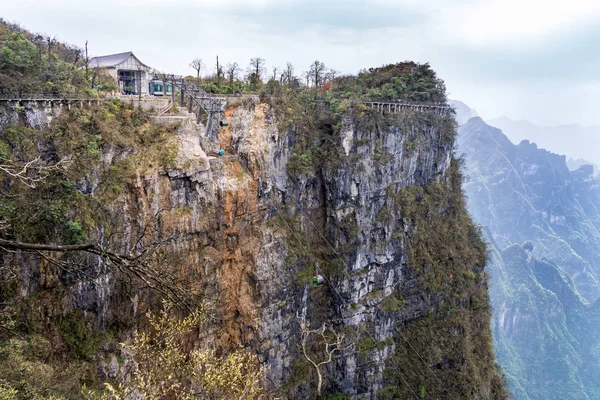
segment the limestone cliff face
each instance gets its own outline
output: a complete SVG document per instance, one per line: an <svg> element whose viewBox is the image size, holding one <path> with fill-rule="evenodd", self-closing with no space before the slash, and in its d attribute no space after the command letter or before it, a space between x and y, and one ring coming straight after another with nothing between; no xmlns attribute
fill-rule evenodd
<svg viewBox="0 0 600 400"><path fill-rule="evenodd" d="M487 293L482 264L471 260L463 262L451 247L443 260L421 260L419 251L436 253L435 244L427 241L427 229L438 217L470 232L468 223L458 219L444 191L460 190L460 180L452 175L453 156L452 117L408 111L374 124L358 119L346 119L335 144L339 157L334 168L303 175L289 174L287 166L298 138L293 127L280 131L274 111L268 105L251 101L226 111L229 127L221 129L216 145L203 137L203 128L191 122L180 126L176 139L177 155L167 171L140 169L135 180L128 183L112 206L112 219L121 222L125 233L122 246L125 251L136 247L134 239L149 221L158 220L155 238L175 232L179 239L168 249L175 261L172 272L191 282L204 294L214 313L211 322L197 340L198 344L232 348L241 343L257 352L267 367L268 386L274 393L291 398L310 398L314 393L311 374L299 347L302 326L318 327L325 323L346 334L351 347L324 368L325 393L342 393L360 398L396 398L402 393L421 393L424 398L446 398L451 395L473 398L502 398L494 388L498 380L488 340L489 330L487 314L475 315L475 298L470 291L456 299L450 294L469 284L481 291L480 307L487 308ZM81 309L98 317L100 327L140 314L152 299L151 292L123 293L113 275L98 264L96 282L68 282L64 310ZM103 155L105 167L128 156L127 150L114 149ZM325 276L325 285L314 289L309 281L316 273ZM430 336L411 336L412 328L438 330ZM458 374L474 369L478 377L462 379ZM209 156L216 147L227 150L224 157ZM81 184L93 195L92 177ZM31 273L39 287L45 273ZM477 350L470 340L486 342ZM42 270L42 264L31 263L31 268ZM441 266L448 265L448 278Z"/></svg>
<svg viewBox="0 0 600 400"><path fill-rule="evenodd" d="M276 386L284 385L293 375L293 362L302 358L297 347L301 322L308 319L315 326L327 321L335 321L343 327L359 330L369 326L371 337L383 344L394 336L395 317L380 318L381 301L406 281L406 253L402 239L397 239L393 234L403 230L401 217L393 212L387 190L396 192L409 185L420 185L443 180L450 163L452 143L441 143L439 130L424 125L419 132L419 145L409 150L406 144L411 136L397 128L365 130L348 120L338 141L345 161L337 171L312 178L289 178L285 167L294 133L279 134L266 106L258 105L253 113L246 109L237 109L231 115L232 145L258 179L260 202L271 208L276 199L277 212L297 216L300 224L297 234L287 229L263 230L262 248L255 262L257 307L260 311L257 338L272 381ZM346 393L373 395L382 385L387 356L394 351L394 344L388 344L368 356L369 368L357 367L358 357L355 353L341 358L336 366L331 366L328 376L331 385ZM306 246L319 242L325 252L342 263L341 271L327 278L327 288L314 289L298 282L297 275L301 269L309 267L309 273L323 273L324 266L315 270L316 257L306 259L310 265L286 262L290 257L286 240L298 246L298 239L294 234L311 237ZM425 313L428 305L418 299L408 297L405 315Z"/></svg>

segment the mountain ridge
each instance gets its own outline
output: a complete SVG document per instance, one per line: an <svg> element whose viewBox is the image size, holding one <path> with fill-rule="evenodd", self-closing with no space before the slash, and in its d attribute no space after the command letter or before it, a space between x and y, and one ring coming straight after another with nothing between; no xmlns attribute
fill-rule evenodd
<svg viewBox="0 0 600 400"><path fill-rule="evenodd" d="M481 225L488 245L488 265L490 276L490 295L494 309L493 328L497 356L509 380L509 386L517 399L532 400L553 398L568 399L596 399L600 394L598 383L600 375L598 348L600 340L595 333L600 326L595 307L599 304L597 257L600 247L600 216L596 203L600 197L592 166L584 165L574 171L568 170L565 156L550 152L527 140L515 144L499 129L488 124L481 118L472 118L459 129L458 148L465 159L467 181L465 185L469 211L476 222Z"/></svg>
<svg viewBox="0 0 600 400"><path fill-rule="evenodd" d="M591 125L585 126L574 124L551 126L539 126L526 120L515 121L505 116L487 121L489 125L500 128L507 137L514 143L518 143L523 140L528 140L536 143L541 147L553 152L559 153L575 159L583 159L593 164L600 164L600 157L595 150L600 146L600 126L596 125Z"/></svg>

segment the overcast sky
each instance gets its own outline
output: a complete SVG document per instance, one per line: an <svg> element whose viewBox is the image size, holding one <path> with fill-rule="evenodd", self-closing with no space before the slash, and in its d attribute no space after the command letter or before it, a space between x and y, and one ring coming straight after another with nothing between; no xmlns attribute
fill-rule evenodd
<svg viewBox="0 0 600 400"><path fill-rule="evenodd" d="M54 35L60 40L81 46L88 40L92 55L112 54L131 50L145 63L161 71L185 74L195 73L188 65L193 58L202 57L213 71L216 54L223 63L236 61L245 67L252 56L265 57L270 68L292 62L300 73L316 59L343 73L355 73L360 69L406 60L430 63L447 85L450 97L464 101L487 120L503 115L543 125L566 124L600 124L600 0L302 0L0 0L0 17L20 24L33 31Z"/></svg>

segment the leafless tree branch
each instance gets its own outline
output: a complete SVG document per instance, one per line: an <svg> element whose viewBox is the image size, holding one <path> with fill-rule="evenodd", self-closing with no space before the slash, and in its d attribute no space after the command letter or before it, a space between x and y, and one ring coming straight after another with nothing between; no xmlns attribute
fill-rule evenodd
<svg viewBox="0 0 600 400"><path fill-rule="evenodd" d="M35 188L38 183L44 180L53 172L63 169L71 162L71 158L65 158L53 164L46 164L39 156L22 164L6 159L0 159L0 171L10 177L17 179L30 188Z"/></svg>
<svg viewBox="0 0 600 400"><path fill-rule="evenodd" d="M167 271L162 271L154 266L161 263L161 250L168 244L176 240L175 234L164 239L143 247L141 251L126 254L113 251L97 243L89 243L73 245L30 243L13 240L0 239L0 248L10 251L23 251L42 255L44 259L51 262L68 273L80 273L87 277L92 278L89 274L84 272L85 268L69 262L53 260L43 253L53 252L58 253L65 253L82 252L98 256L109 262L111 266L128 275L132 275L137 278L149 288L156 291L172 302L190 310L192 309L189 299L190 291L183 285L179 285L175 276Z"/></svg>
<svg viewBox="0 0 600 400"><path fill-rule="evenodd" d="M344 347L345 335L336 331L332 328L328 327L325 323L318 329L311 330L308 322L304 322L301 327L302 332L301 341L302 350L304 356L314 368L317 374L318 379L317 388L317 395L321 396L323 377L321 366L331 363L336 352L342 352L353 346L353 343L348 344ZM309 354L309 338L313 335L318 336L317 340L324 344L324 358L322 361L318 361L315 356Z"/></svg>

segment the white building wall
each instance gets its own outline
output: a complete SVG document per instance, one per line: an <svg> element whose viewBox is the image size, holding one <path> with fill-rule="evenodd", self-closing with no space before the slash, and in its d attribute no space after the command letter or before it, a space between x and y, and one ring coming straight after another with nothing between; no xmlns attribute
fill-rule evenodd
<svg viewBox="0 0 600 400"><path fill-rule="evenodd" d="M141 81L142 89L141 91L143 95L148 95L149 93L149 86L150 82L152 79L149 72L144 71L143 73L142 71L142 77Z"/></svg>
<svg viewBox="0 0 600 400"><path fill-rule="evenodd" d="M105 70L113 79L114 77L115 82L118 82L118 76L117 69L115 68L105 68Z"/></svg>
<svg viewBox="0 0 600 400"><path fill-rule="evenodd" d="M114 72L115 76L118 77L117 70L124 70L141 71L141 95L148 95L149 89L149 84L151 80L151 77L149 73L150 68L144 65L140 62L132 55L127 58L126 60L121 63L116 65Z"/></svg>

